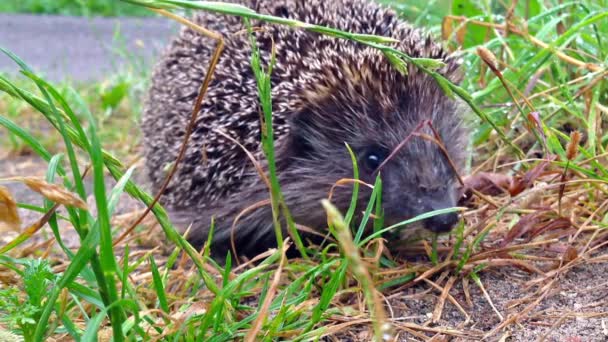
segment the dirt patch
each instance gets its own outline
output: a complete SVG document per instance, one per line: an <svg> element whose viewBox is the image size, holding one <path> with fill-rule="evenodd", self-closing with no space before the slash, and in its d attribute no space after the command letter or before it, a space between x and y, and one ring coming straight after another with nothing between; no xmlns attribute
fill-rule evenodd
<svg viewBox="0 0 608 342"><path fill-rule="evenodd" d="M494 340L510 336L512 341L526 341L539 340L542 336L548 341L606 341L608 334L606 326L608 313L606 265L607 264L585 264L575 267L558 279L545 298L535 305L534 301L538 299L537 290L541 290L547 281L532 285L538 278L512 267L506 267L487 271L480 274L481 281L496 310L494 310L478 286L471 281L468 285L470 300L468 304L461 281L449 292L470 316L470 321L466 322L466 316L453 304L447 301L440 321L427 326L442 329L452 329L457 328L467 332L468 336L456 338L456 342L480 339L498 327L504 319L520 315L519 323L509 326L506 331L499 330L487 339ZM440 296L439 291L428 291L427 287L420 286L401 293L393 294L390 302L393 307L399 309L394 311L394 318L403 317L410 317L412 322L425 325L429 322ZM525 315L521 315L529 305L533 308Z"/></svg>

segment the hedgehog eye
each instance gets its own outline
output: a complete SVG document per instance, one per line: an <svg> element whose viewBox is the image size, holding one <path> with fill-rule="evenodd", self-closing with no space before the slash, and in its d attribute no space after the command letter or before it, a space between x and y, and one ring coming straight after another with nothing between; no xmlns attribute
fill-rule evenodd
<svg viewBox="0 0 608 342"><path fill-rule="evenodd" d="M374 172L382 163L386 157L386 153L383 149L379 148L374 148L367 151L364 156L363 160L363 164L366 169L370 172Z"/></svg>

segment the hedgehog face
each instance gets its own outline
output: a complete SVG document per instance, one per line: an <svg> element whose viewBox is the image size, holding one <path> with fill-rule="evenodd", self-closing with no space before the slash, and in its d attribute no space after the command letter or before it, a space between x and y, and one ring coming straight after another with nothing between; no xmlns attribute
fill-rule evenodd
<svg viewBox="0 0 608 342"><path fill-rule="evenodd" d="M430 211L453 207L457 205L458 185L455 172L441 150L436 144L416 137L383 164L397 143L391 144L383 137L374 141L367 139L360 140L356 138L335 143L332 147L327 145L322 147L310 140L301 137L293 146L300 150L294 168L307 174L301 180L307 183L301 187L317 194L317 189L324 189L320 193L328 193L329 188L337 181L344 178L352 178L352 161L344 143L347 142L356 155L360 180L373 185L379 171L383 190L382 198L385 215L385 224L391 225ZM458 220L456 212L434 216L422 221L422 227L438 233L450 231ZM350 186L344 186L344 191L334 193L333 201L341 210L346 210L350 203ZM364 206L370 200L371 190L367 187L360 187L359 205Z"/></svg>
<svg viewBox="0 0 608 342"><path fill-rule="evenodd" d="M430 211L453 207L457 205L457 189L456 174L439 148L432 143L425 141L411 141L411 145L405 147L384 164L380 170L377 169L378 159L383 162L388 150L384 149L375 149L363 155L362 165L366 173L366 178L379 172L383 182L383 206L385 210L385 220L387 224L391 225ZM431 231L439 233L450 231L458 220L458 215L454 213L435 215L421 222L422 226ZM369 172L375 167L373 174Z"/></svg>
<svg viewBox="0 0 608 342"><path fill-rule="evenodd" d="M448 154L456 167L460 167L464 156L462 122L456 104L431 82L425 82L400 90L393 101L382 98L383 103L368 96L352 97L352 88L345 92L337 92L296 115L291 124L290 156L296 161L298 170L306 170L309 188L329 187L339 179L352 177L352 162L345 144L346 142L356 155L361 180L372 185L379 171L383 182L382 198L386 224L391 225L427 212L456 206L458 191L456 173L438 144L415 135L400 149L392 155L393 150L414 131L420 122L430 119L444 143ZM456 212L431 217L422 222L423 227L434 232L449 232L458 220ZM332 201L345 211L350 202L350 192L345 190L343 196L335 195ZM366 187L361 187L360 205L365 206L372 192ZM432 137L433 133L427 126L418 132ZM415 95L424 93L424 103L415 101Z"/></svg>

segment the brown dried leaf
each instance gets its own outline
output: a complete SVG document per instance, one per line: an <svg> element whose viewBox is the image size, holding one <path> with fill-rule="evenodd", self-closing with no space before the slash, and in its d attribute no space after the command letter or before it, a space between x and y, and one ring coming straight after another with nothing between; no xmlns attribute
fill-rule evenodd
<svg viewBox="0 0 608 342"><path fill-rule="evenodd" d="M539 163L527 172L525 173L523 177L514 177L509 188L509 192L512 196L516 196L522 192L526 189L530 188L539 177L545 174L545 169L549 166L550 162L554 160L557 156L551 156L551 157Z"/></svg>
<svg viewBox="0 0 608 342"><path fill-rule="evenodd" d="M572 227L571 221L567 218L563 217L559 217L550 221L549 222L534 228L531 233L531 237L533 238L542 234L548 231L560 230L565 229Z"/></svg>
<svg viewBox="0 0 608 342"><path fill-rule="evenodd" d="M463 20L459 18L451 16L447 16L443 18L442 25L442 36L444 40L448 40L452 37L455 28L459 28L455 35L456 40L458 44L462 45L467 32L467 24L462 25Z"/></svg>
<svg viewBox="0 0 608 342"><path fill-rule="evenodd" d="M562 257L562 259L564 262L564 264L567 264L571 262L577 258L578 257L578 253L575 247L569 246L565 252Z"/></svg>
<svg viewBox="0 0 608 342"><path fill-rule="evenodd" d="M448 40L452 34L453 30L453 18L447 16L443 18L442 25L442 39L444 40Z"/></svg>
<svg viewBox="0 0 608 342"><path fill-rule="evenodd" d="M481 172L468 176L463 179L463 186L459 188L459 205L466 206L471 202L474 197L473 194L475 193L483 195L496 196L507 192L513 180L511 176L497 173L485 172Z"/></svg>
<svg viewBox="0 0 608 342"><path fill-rule="evenodd" d="M16 203L12 196L7 188L0 186L0 232L13 231L19 232L21 225L21 220L19 216Z"/></svg>
<svg viewBox="0 0 608 342"><path fill-rule="evenodd" d="M512 181L512 177L507 175L496 173L484 172L480 172L476 174L466 177L464 181L465 185L465 189L473 189L483 194L492 196L501 194L505 192L509 187Z"/></svg>
<svg viewBox="0 0 608 342"><path fill-rule="evenodd" d="M520 238L532 229L537 224L542 221L542 216L545 212L537 212L520 217L522 218L508 231L503 241L502 242L501 247L505 247L515 239Z"/></svg>
<svg viewBox="0 0 608 342"><path fill-rule="evenodd" d="M34 191L38 192L46 198L54 202L65 205L87 210L88 208L86 203L77 195L58 185L49 183L37 177L15 177L14 180L22 182Z"/></svg>

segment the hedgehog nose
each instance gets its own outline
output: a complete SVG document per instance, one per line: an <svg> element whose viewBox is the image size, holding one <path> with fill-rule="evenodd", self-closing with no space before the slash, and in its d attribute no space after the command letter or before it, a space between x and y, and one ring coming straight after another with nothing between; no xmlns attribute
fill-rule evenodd
<svg viewBox="0 0 608 342"><path fill-rule="evenodd" d="M436 233L442 233L449 232L458 221L459 218L457 213L453 212L444 214L436 215L426 219L423 222L424 227L429 230Z"/></svg>

